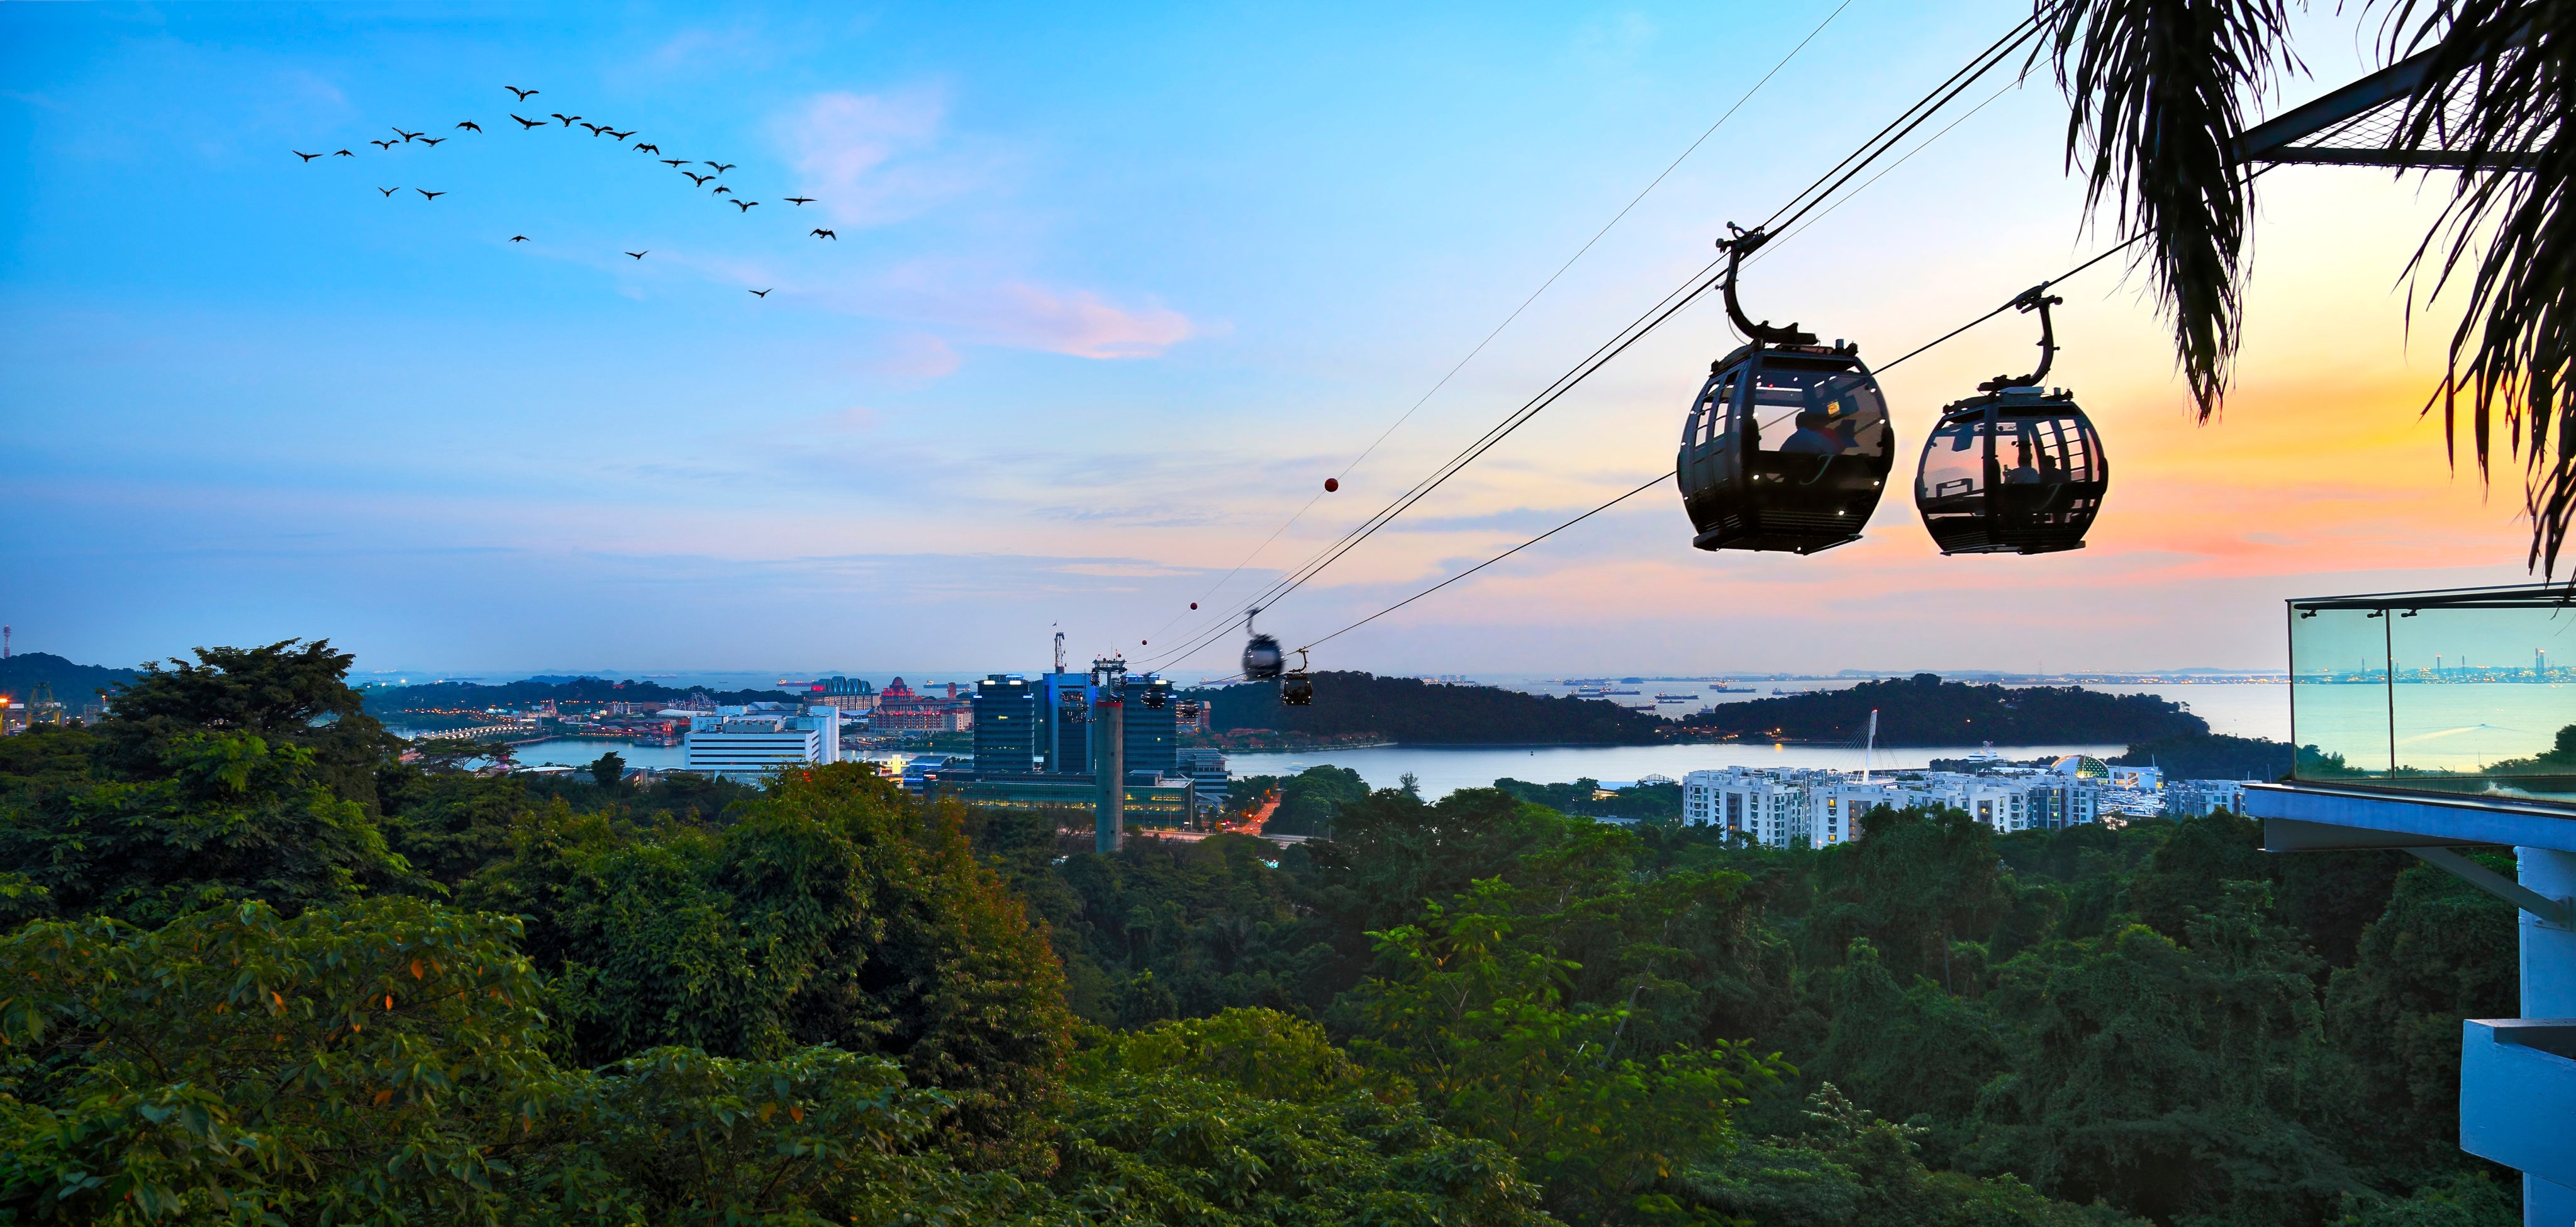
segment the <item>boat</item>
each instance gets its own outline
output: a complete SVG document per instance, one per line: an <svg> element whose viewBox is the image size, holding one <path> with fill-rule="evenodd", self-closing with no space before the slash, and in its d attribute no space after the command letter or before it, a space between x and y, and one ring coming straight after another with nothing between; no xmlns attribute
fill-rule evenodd
<svg viewBox="0 0 2576 1227"><path fill-rule="evenodd" d="M1659 693L1654 697L1658 703L1688 702L1698 698L1694 695Z"/></svg>
<svg viewBox="0 0 2576 1227"><path fill-rule="evenodd" d="M1741 687L1729 685L1723 682L1714 682L1709 685L1710 690L1717 693L1733 693L1752 694L1759 693L1758 687Z"/></svg>

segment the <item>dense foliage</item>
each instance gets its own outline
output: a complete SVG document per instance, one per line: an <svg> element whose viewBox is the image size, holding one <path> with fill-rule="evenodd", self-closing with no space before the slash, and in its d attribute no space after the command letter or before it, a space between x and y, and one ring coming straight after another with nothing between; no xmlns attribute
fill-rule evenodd
<svg viewBox="0 0 2576 1227"><path fill-rule="evenodd" d="M1589 788L1516 783L1431 800L1334 774L1275 783L1318 809L1330 837L1287 846L1234 834L1099 853L1050 815L920 802L851 765L788 775L762 790L685 779L641 790L613 771L529 781L399 764L319 646L283 644L143 674L114 722L0 740L0 1220L140 1223L1269 1223L1945 1225L2509 1224L2517 1193L2454 1148L2458 1018L2515 1013L2511 910L2399 854L2269 857L2237 816L1998 836L1960 814L1873 812L1858 843L1783 852L1661 822L1613 827L1564 814Z"/></svg>
<svg viewBox="0 0 2576 1227"><path fill-rule="evenodd" d="M1885 746L1971 746L1980 744L2131 743L2209 731L2207 723L2178 704L2147 694L2113 695L2077 687L2011 687L1953 682L1928 673L1861 683L1848 688L1750 700L1688 717L1681 723L1695 732L1749 737L1857 742L1866 733L1871 712L1878 712L1877 744Z"/></svg>

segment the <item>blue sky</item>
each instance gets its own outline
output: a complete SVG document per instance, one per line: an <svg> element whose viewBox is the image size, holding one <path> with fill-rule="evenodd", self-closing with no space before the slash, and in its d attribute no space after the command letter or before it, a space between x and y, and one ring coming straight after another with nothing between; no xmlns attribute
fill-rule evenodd
<svg viewBox="0 0 2576 1227"><path fill-rule="evenodd" d="M0 611L23 647L116 664L207 643L329 635L374 667L466 671L1036 668L1058 623L1079 652L1140 648L1302 506L1832 9L1830 5L1328 7L0 6L0 407L14 526L0 544ZM2222 427L2186 426L2151 312L2111 269L2070 303L2064 376L2107 391L2116 489L2094 551L2052 559L1938 560L1901 497L1882 506L1868 543L1814 559L1701 555L1660 492L1344 641L1325 665L1394 671L1787 668L2277 664L2277 597L2333 587L2516 577L2512 488L2483 500L2411 414L2427 354L2404 348L2394 273L2427 205L2414 188L2293 171L2268 196L2244 393ZM2022 15L2016 4L1853 2L1810 47L1209 607L1312 550L1404 486L1707 259L1724 221L1757 219ZM1970 95L1960 126L1762 264L1755 306L1892 356L2096 249L2059 162L2063 104L2042 82ZM1657 472L1706 360L1729 344L1717 313L1696 308L1266 621L1301 643ZM1908 448L1939 401L2030 354L2010 328L1943 349L1889 380ZM2320 399L2368 418L2364 451L2282 490L2275 452L2313 434ZM702 189L630 144L734 168ZM2309 49L2323 79L2351 60L2350 32L2329 25ZM517 112L577 115L637 134L624 144ZM379 150L396 126L448 140Z"/></svg>

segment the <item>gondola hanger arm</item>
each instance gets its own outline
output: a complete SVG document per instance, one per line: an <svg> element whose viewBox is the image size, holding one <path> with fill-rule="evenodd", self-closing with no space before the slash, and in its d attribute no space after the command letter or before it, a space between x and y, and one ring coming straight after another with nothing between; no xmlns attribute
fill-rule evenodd
<svg viewBox="0 0 2576 1227"><path fill-rule="evenodd" d="M2027 376L2000 375L1978 385L1981 392L1997 392L2008 388L2036 386L2046 377L2052 366L2057 347L2054 338L2050 307L2064 303L2062 297L2046 294L2051 282L2044 282L2025 291L2012 300L2009 306L2024 313L2038 311L2042 333L2040 341L2041 359L2036 369Z"/></svg>
<svg viewBox="0 0 2576 1227"><path fill-rule="evenodd" d="M1730 318L1739 331L1755 342L1784 345L1809 345L1818 341L1816 335L1802 331L1794 321L1785 327L1774 326L1767 319L1757 324L1749 319L1741 307L1737 288L1741 263L1745 256L1757 251L1774 236L1760 225L1748 230L1729 222L1730 238L1718 240L1716 245L1729 256L1723 283L1723 297Z"/></svg>

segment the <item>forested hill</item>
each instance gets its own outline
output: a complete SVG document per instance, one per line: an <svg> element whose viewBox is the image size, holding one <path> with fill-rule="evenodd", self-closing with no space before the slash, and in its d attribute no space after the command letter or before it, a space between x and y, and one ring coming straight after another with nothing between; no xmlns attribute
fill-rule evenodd
<svg viewBox="0 0 2576 1227"><path fill-rule="evenodd" d="M1427 684L1416 679L1381 677L1361 672L1315 673L1313 703L1301 708L1281 705L1275 683L1259 682L1195 691L1192 696L1214 701L1213 728L1218 732L1257 728L1322 737L1370 733L1410 745L1547 744L1643 744L1669 740L1674 726L1652 715L1633 711L1605 701L1541 696L1497 688Z"/></svg>
<svg viewBox="0 0 2576 1227"><path fill-rule="evenodd" d="M97 694L135 679L135 669L82 665L48 652L17 653L0 662L0 695L9 696L13 702L27 702L40 684L49 688L52 697L76 714L84 705L95 700Z"/></svg>
<svg viewBox="0 0 2576 1227"><path fill-rule="evenodd" d="M584 677L556 683L527 680L495 685L455 682L371 689L365 692L365 709L380 717L407 710L438 710L531 704L547 700L597 702L672 702L697 694L725 704L791 700L797 697L780 690L711 691L703 687L674 688L647 681L617 681Z"/></svg>
<svg viewBox="0 0 2576 1227"><path fill-rule="evenodd" d="M2175 703L2149 695L2113 695L2076 687L2008 687L1951 682L1929 673L1865 683L1849 688L1720 705L1714 712L1686 718L1684 726L1698 733L1819 741L1850 741L1863 736L1872 709L1879 712L1877 744L1884 746L1952 746L2090 743L2123 745L2210 731L2206 722Z"/></svg>

